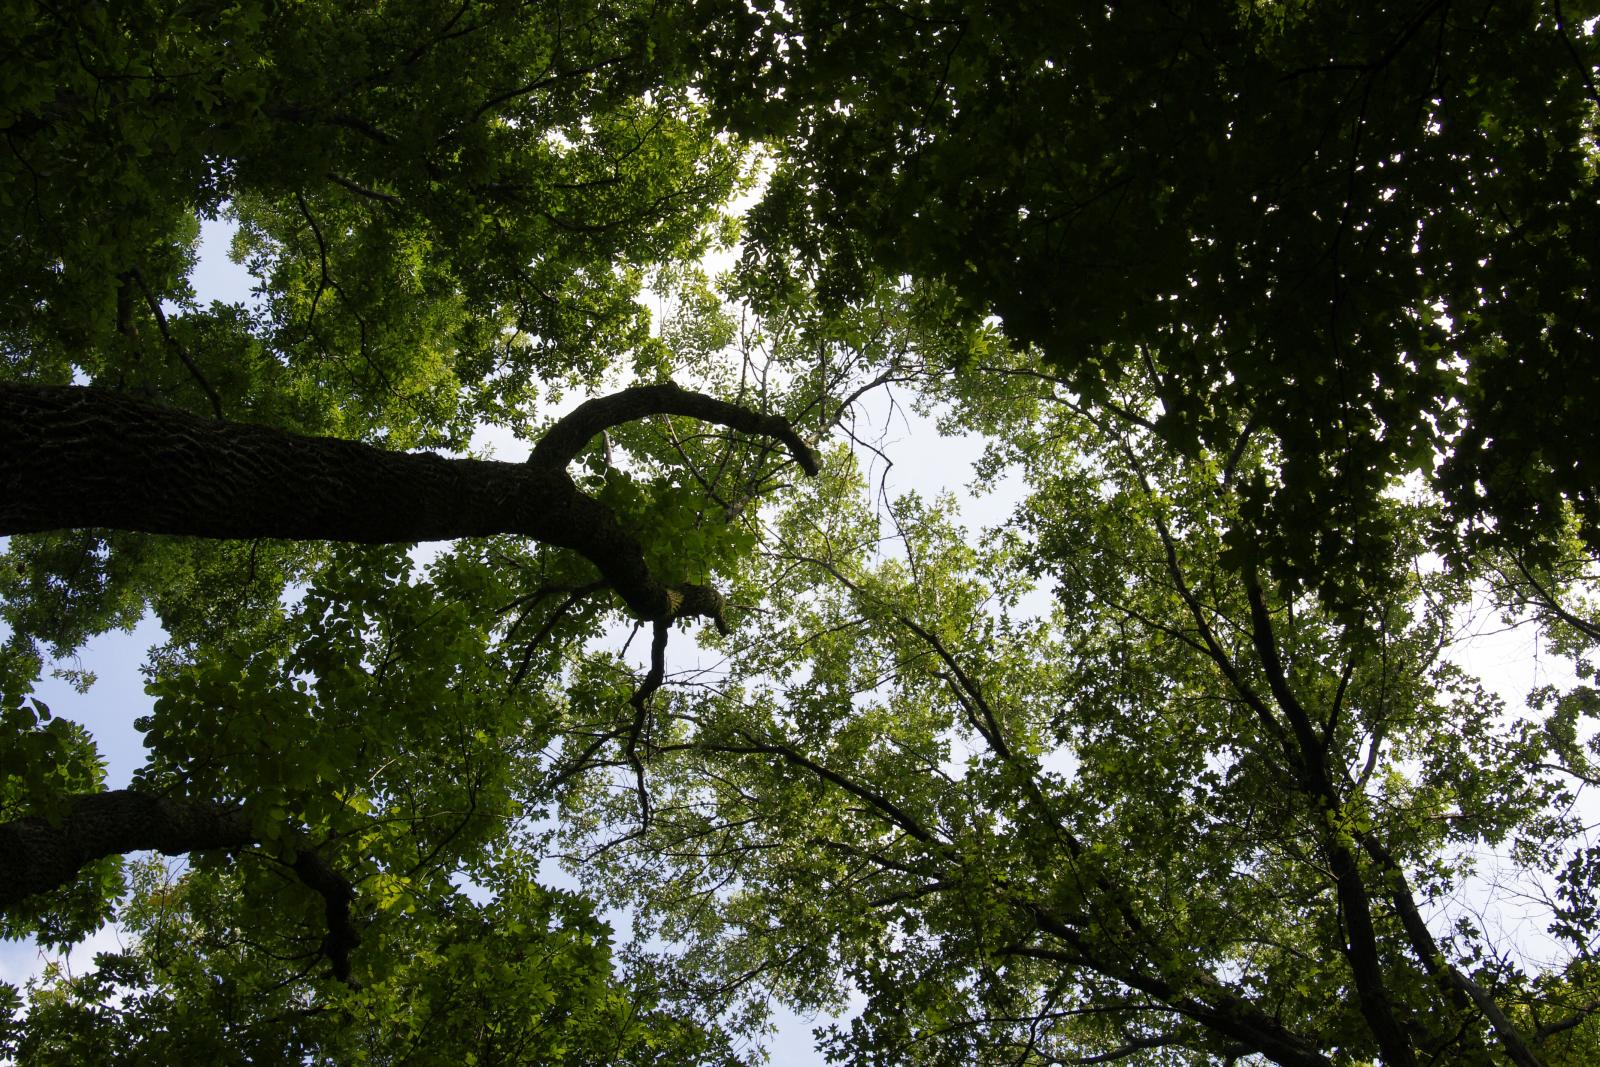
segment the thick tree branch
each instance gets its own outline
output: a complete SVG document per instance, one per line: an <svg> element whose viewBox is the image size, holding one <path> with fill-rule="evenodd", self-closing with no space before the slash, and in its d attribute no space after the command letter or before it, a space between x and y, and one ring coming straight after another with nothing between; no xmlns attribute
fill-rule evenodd
<svg viewBox="0 0 1600 1067"><path fill-rule="evenodd" d="M291 867L300 881L323 898L326 933L319 948L329 961L334 977L347 983L351 976L350 955L359 944L359 933L352 920L351 907L356 895L354 887L319 855L307 848L297 853Z"/></svg>
<svg viewBox="0 0 1600 1067"><path fill-rule="evenodd" d="M11 908L30 897L68 885L87 864L106 857L148 850L172 856L211 850L236 850L256 845L259 837L239 806L201 799L165 797L129 789L67 797L64 811L55 822L42 816L28 816L0 824L0 853L6 860L0 871L0 910ZM327 933L321 945L337 978L349 979L350 955L360 940L349 909L356 893L350 883L309 847L302 845L290 865L301 882L324 898Z"/></svg>
<svg viewBox="0 0 1600 1067"><path fill-rule="evenodd" d="M1252 709L1269 738L1277 742L1287 758L1292 762L1294 755L1290 740L1286 735L1283 726L1262 697L1255 691L1221 643L1207 619L1205 609L1190 587L1178 554L1176 540L1161 513L1157 510L1153 514L1155 526L1163 546L1166 566L1175 590L1188 610L1208 656L1246 705ZM1154 502L1155 494L1131 450L1124 446L1124 452L1134 470L1147 497Z"/></svg>
<svg viewBox="0 0 1600 1067"><path fill-rule="evenodd" d="M1316 731L1311 717L1299 700L1288 677L1263 591L1256 573L1248 568L1242 576L1252 622L1251 639L1266 677L1270 691L1288 723L1302 752L1302 763L1318 791L1324 793L1330 801L1336 801L1326 767L1326 749Z"/></svg>
<svg viewBox="0 0 1600 1067"><path fill-rule="evenodd" d="M212 849L235 849L255 844L255 834L236 806L200 800L169 798L125 790L72 796L58 826L41 816L29 816L0 824L0 854L7 858L0 876L0 909L11 907L25 898L67 885L86 864L107 857L145 849L173 855Z"/></svg>
<svg viewBox="0 0 1600 1067"><path fill-rule="evenodd" d="M1041 945L1020 945L1006 949L1007 954L1050 961L1073 967L1086 967L1151 997L1177 1013L1245 1045L1282 1067L1332 1067L1332 1060L1321 1054L1312 1043L1289 1030L1282 1022L1247 999L1239 996L1209 972L1195 969L1183 975L1191 989L1176 985L1164 974L1156 974L1136 968L1121 967L1099 958L1093 947L1084 947L1081 938L1069 928L1052 922L1041 913L1041 928L1071 946L1065 951Z"/></svg>
<svg viewBox="0 0 1600 1067"><path fill-rule="evenodd" d="M591 561L636 617L653 621L702 616L724 626L722 597L715 589L694 585L667 587L648 569L641 544L609 508L581 492L562 468L597 428L657 413L688 414L758 433L778 434L809 460L809 450L782 421L671 386L630 390L583 406L556 425L528 463L507 463L388 451L352 441L305 436L251 424L214 422L98 388L0 384L0 535L72 528L103 528L230 539L336 540L363 543L403 543L511 533L573 550Z"/></svg>

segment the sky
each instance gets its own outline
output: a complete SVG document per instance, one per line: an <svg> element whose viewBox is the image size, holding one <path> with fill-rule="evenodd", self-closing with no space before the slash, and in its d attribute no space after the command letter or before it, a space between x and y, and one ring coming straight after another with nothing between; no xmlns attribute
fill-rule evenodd
<svg viewBox="0 0 1600 1067"><path fill-rule="evenodd" d="M162 637L160 627L148 617L130 632L103 634L89 642L70 666L91 669L99 678L87 694L78 694L60 680L47 678L36 693L56 714L86 724L94 734L107 765L107 788L123 788L143 761L143 745L132 721L152 708L140 672L147 650ZM881 478L890 496L913 489L927 497L947 490L961 497L965 518L972 526L1000 521L1020 498L1021 486L1012 478L987 495L974 491L972 465L982 451L982 441L940 437L929 420L882 399L862 409L861 433L895 459L891 469L865 451L861 454L873 486ZM1531 627L1507 630L1491 613L1479 612L1475 620L1464 620L1464 639L1455 656L1516 710L1534 685L1575 683L1570 664L1544 649ZM244 268L229 261L226 252L233 227L224 220L203 224L201 260L193 282L201 301L249 301L253 281ZM811 1048L810 1030L818 1021L779 1012L778 1033L769 1046L775 1067L811 1067L823 1061ZM1503 909L1505 936L1536 958L1549 942L1539 908ZM20 985L41 970L46 958L31 942L0 942L0 979ZM1508 890L1496 888L1496 856L1483 855L1484 884L1460 896L1453 907L1479 912L1497 893L1503 906ZM111 926L74 949L65 962L76 972L90 966L94 953L118 947L119 932ZM505 433L477 438L474 445L491 446L499 459L519 459L527 447ZM675 647L691 666L692 645L682 641ZM553 871L551 880L559 884L565 877Z"/></svg>

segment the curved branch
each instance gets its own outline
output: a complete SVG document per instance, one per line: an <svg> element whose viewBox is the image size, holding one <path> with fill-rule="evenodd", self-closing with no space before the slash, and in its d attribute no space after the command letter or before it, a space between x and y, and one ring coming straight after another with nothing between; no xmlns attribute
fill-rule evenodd
<svg viewBox="0 0 1600 1067"><path fill-rule="evenodd" d="M329 170L325 176L332 182L361 197L380 202L390 207L404 207L404 202L400 197L373 189L363 185L337 172Z"/></svg>
<svg viewBox="0 0 1600 1067"><path fill-rule="evenodd" d="M1536 595L1532 599L1545 608L1559 620L1590 639L1600 641L1600 626L1580 617L1563 607L1559 599L1536 578L1520 556L1513 555L1513 561L1518 570L1534 591Z"/></svg>
<svg viewBox="0 0 1600 1067"><path fill-rule="evenodd" d="M653 385L636 386L587 401L561 419L541 438L529 458L529 463L559 469L565 468L593 438L609 428L654 415L681 415L755 435L772 438L786 445L803 470L814 477L820 470L815 453L785 419L756 411L666 382Z"/></svg>
<svg viewBox="0 0 1600 1067"><path fill-rule="evenodd" d="M685 414L784 439L808 470L816 470L814 455L783 421L671 386L642 387L589 402L558 423L526 464L447 458L430 453L399 453L344 439L311 437L247 423L218 423L96 387L0 384L0 535L74 528L100 528L230 539L332 540L381 545L513 533L575 551L592 562L637 618L654 621L701 617L725 628L723 597L707 585L666 586L650 570L641 544L610 508L581 492L562 467L592 429L659 412Z"/></svg>
<svg viewBox="0 0 1600 1067"><path fill-rule="evenodd" d="M779 757L792 765L806 769L819 778L837 786L866 803L881 816L924 845L942 849L946 845L935 833L926 828L908 812L882 793L878 792L784 744L762 741L742 731L747 740L745 744L698 741L688 745L672 747L735 755L769 755Z"/></svg>
<svg viewBox="0 0 1600 1067"><path fill-rule="evenodd" d="M351 977L350 955L359 944L360 937L350 910L357 893L349 881L313 850L303 848L296 855L291 867L301 882L323 898L326 933L319 947L329 962L334 976L342 982L349 982Z"/></svg>
<svg viewBox="0 0 1600 1067"><path fill-rule="evenodd" d="M641 828L648 827L652 818L644 765L639 754L639 747L648 723L650 698L661 688L665 679L665 653L669 630L668 622L658 621L654 624L651 651L651 663L648 673L629 701L636 714L627 733L625 748L626 758L635 775L637 796L639 802Z"/></svg>
<svg viewBox="0 0 1600 1067"><path fill-rule="evenodd" d="M254 828L239 806L205 799L165 797L129 789L66 797L64 812L55 821L35 814L0 824L0 852L7 860L0 872L0 910L14 907L30 897L68 886L82 868L96 860L137 851L156 851L166 855L247 848L260 843ZM349 908L355 896L354 887L313 849L302 843L290 865L301 882L324 899L327 931L321 946L339 980L350 979L350 955L360 941Z"/></svg>

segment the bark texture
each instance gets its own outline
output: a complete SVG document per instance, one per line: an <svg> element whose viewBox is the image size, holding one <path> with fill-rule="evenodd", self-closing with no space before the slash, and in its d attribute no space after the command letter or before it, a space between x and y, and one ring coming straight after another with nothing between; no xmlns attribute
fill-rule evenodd
<svg viewBox="0 0 1600 1067"><path fill-rule="evenodd" d="M656 414L682 414L783 440L808 473L817 470L813 453L785 422L667 384L630 389L587 403L556 424L525 464L448 458L425 452L402 454L347 440L300 435L256 425L214 421L93 387L0 384L0 535L73 528L100 528L219 538L264 538L400 543L517 533L588 557L636 616L655 621L692 614L718 618L721 597L700 588L668 589L649 572L638 539L604 506L580 491L564 468L590 438L610 426Z"/></svg>
<svg viewBox="0 0 1600 1067"><path fill-rule="evenodd" d="M71 796L57 821L33 815L0 824L0 856L7 857L0 869L0 910L10 908L32 896L68 885L85 865L104 857L148 850L173 855L212 850L237 850L257 844L256 834L238 806L202 799L165 797L130 790ZM327 932L320 947L339 979L350 976L349 956L360 941L349 908L355 894L350 883L304 842L289 865L300 882L323 898Z"/></svg>
<svg viewBox="0 0 1600 1067"><path fill-rule="evenodd" d="M212 802L168 798L126 790L72 796L58 825L35 815L0 824L0 854L7 858L0 868L0 909L69 883L83 866L98 859L133 851L151 850L173 855L205 850L242 848L254 843L254 834L236 807Z"/></svg>

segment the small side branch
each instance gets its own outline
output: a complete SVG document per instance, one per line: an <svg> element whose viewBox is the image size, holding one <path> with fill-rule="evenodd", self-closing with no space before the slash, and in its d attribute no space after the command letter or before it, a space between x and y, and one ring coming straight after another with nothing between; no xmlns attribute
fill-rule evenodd
<svg viewBox="0 0 1600 1067"><path fill-rule="evenodd" d="M654 623L651 651L651 664L646 676L630 699L635 715L627 736L625 751L628 762L634 773L640 810L641 829L649 826L651 814L644 767L639 750L649 723L649 702L665 681L665 652L670 625L669 621L659 620Z"/></svg>
<svg viewBox="0 0 1600 1067"><path fill-rule="evenodd" d="M332 182L361 197L379 202L391 207L401 207L404 203L400 197L370 188L334 171L328 171L325 176Z"/></svg>
<svg viewBox="0 0 1600 1067"><path fill-rule="evenodd" d="M527 643L521 660L508 686L508 690L514 690L527 674L536 651L571 610L585 598L608 587L605 582L592 582L572 588L567 596L547 618L534 637ZM507 635L508 642L527 616L526 611L512 625ZM535 600L540 599L545 595L545 590L535 595Z"/></svg>
<svg viewBox="0 0 1600 1067"><path fill-rule="evenodd" d="M223 405L220 397L180 342L172 335L168 321L159 300L149 287L139 270L135 268L127 275L139 288L168 348L176 355L205 394L218 421L224 421Z"/></svg>

